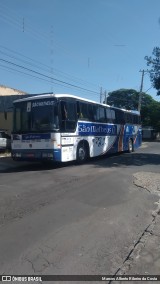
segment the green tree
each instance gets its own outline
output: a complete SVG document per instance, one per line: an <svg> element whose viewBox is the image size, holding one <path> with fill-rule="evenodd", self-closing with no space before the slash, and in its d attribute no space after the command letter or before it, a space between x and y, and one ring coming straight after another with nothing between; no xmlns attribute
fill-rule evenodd
<svg viewBox="0 0 160 284"><path fill-rule="evenodd" d="M160 131L160 103L155 100L149 95L145 93L142 93L142 106L141 110L142 124L144 126L152 126L156 129ZM118 107L130 110L137 110L138 108L139 92L133 89L121 89L109 93L108 96L107 100L107 104L117 107Z"/></svg>
<svg viewBox="0 0 160 284"><path fill-rule="evenodd" d="M108 96L107 100L107 104L117 107L128 109L137 110L138 108L139 94L140 93L133 89L120 89L109 93ZM145 93L142 93L142 106L145 106L150 104L155 101L153 99L150 95L149 95Z"/></svg>
<svg viewBox="0 0 160 284"><path fill-rule="evenodd" d="M157 91L157 95L160 95L160 48L158 47L154 47L152 54L152 56L145 56L145 60L147 61L147 66L149 66L152 68L149 71L151 81L153 86Z"/></svg>
<svg viewBox="0 0 160 284"><path fill-rule="evenodd" d="M132 89L120 89L109 93L108 96L107 100L107 104L117 107L128 109L132 109L137 110L138 106L138 99L139 93L136 91Z"/></svg>

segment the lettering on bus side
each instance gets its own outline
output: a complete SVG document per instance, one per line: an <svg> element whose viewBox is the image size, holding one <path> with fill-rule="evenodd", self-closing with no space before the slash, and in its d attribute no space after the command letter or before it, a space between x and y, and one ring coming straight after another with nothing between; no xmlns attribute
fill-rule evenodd
<svg viewBox="0 0 160 284"><path fill-rule="evenodd" d="M39 140L43 139L47 140L50 139L51 135L49 133L45 133L43 134L22 134L22 140Z"/></svg>
<svg viewBox="0 0 160 284"><path fill-rule="evenodd" d="M108 136L116 136L117 134L117 126L115 125L110 125L98 124L90 123L92 124L86 123L78 123L78 131L79 135L86 136Z"/></svg>

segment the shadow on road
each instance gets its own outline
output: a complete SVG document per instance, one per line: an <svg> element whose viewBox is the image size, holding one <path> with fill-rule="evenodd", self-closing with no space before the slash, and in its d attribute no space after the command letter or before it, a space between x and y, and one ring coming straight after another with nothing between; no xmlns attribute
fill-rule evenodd
<svg viewBox="0 0 160 284"><path fill-rule="evenodd" d="M122 153L124 154L120 154L109 156L110 157L97 158L95 161L95 165L101 167L122 167L135 166L154 165L160 165L160 154L141 153L130 153L132 154L126 153Z"/></svg>
<svg viewBox="0 0 160 284"><path fill-rule="evenodd" d="M93 158L89 160L89 161L85 164L90 165L97 167L107 167L105 168L118 167L138 166L151 165L160 165L160 154L142 153L119 153L117 154L109 155ZM73 166L76 166L83 167L83 165L79 166L75 162L61 163L48 163L50 164L34 163L14 162L10 159L11 160L7 162L8 166L7 166L3 169L0 168L0 173L12 173L16 172L35 171L40 171L51 170ZM1 158L0 162L2 161L3 164L4 159Z"/></svg>
<svg viewBox="0 0 160 284"><path fill-rule="evenodd" d="M0 173L11 173L18 172L35 171L40 171L51 170L60 168L64 167L69 166L70 163L47 163L49 164L45 163L44 164L40 162L13 162L10 158L11 162L10 164L8 160L6 164L6 158L4 161L1 157L0 162ZM1 169L1 162L5 161L5 166L4 168L2 167Z"/></svg>

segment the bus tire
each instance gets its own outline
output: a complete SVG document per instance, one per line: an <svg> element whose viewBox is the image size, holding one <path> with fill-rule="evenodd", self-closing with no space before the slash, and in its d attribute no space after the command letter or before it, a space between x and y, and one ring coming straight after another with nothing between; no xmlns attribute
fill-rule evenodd
<svg viewBox="0 0 160 284"><path fill-rule="evenodd" d="M133 140L131 139L129 139L128 144L128 153L132 153L134 151Z"/></svg>
<svg viewBox="0 0 160 284"><path fill-rule="evenodd" d="M83 163L88 159L89 155L89 151L87 142L83 141L84 142L80 142L77 147L77 151L76 160L78 164L82 164Z"/></svg>

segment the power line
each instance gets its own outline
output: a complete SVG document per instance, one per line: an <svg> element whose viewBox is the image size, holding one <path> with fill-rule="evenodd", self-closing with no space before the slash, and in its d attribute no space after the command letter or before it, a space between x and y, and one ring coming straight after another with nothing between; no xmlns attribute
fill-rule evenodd
<svg viewBox="0 0 160 284"><path fill-rule="evenodd" d="M49 34L44 33L38 29L34 29L36 28L28 21L28 23L25 18L25 30L24 27L24 17L20 17L18 13L13 9L10 9L10 7L8 7L7 8L6 3L0 3L1 6L3 10L3 13L1 13L3 19L4 16L7 17L7 22L8 24L11 20L14 21L14 25L21 29L21 31L23 31L33 37L37 40L39 40L44 44L50 46L49 41L50 43L50 38ZM127 45L121 44L117 44L118 41L119 43L119 39L115 37L117 36L109 31L111 30L108 30L107 33L111 38L112 44L115 46L123 47ZM67 52L67 54L69 53L73 58L73 54L64 47L64 46L57 44L55 40L54 41L54 45L57 45L59 51L60 48L63 49L63 52ZM129 54L128 50L125 49L125 54L128 53L129 57L130 58L131 58L131 54ZM96 18L94 18L94 22L97 22L99 25L99 23ZM87 60L88 56L87 56L86 61L87 63ZM134 55L132 52L132 56ZM123 50L121 49L120 49L121 51ZM48 45L47 43L48 40Z"/></svg>
<svg viewBox="0 0 160 284"><path fill-rule="evenodd" d="M7 8L5 4L0 3L1 6L3 10L3 15L1 12L0 15L2 15L3 20L17 28L25 33L27 32L28 34L32 36L37 40L41 40L43 44L45 44L50 40L50 36L49 36L45 33L40 32L33 27L33 25L31 26L29 22L28 24L26 20L24 17L20 17L19 14L15 13L15 11ZM35 73L37 74L58 82L64 85L80 89L89 92L97 94L99 94L100 93L87 89L89 88L84 88L67 82L63 80L56 79L55 77L45 75L39 72ZM87 83L87 84L91 84L81 79L77 78L76 77L55 69L54 67L54 71L61 73L65 77L70 77L72 76L72 81L79 80L83 81L83 85ZM21 66L17 64L17 67L22 68L26 68L27 71L32 72L37 72L34 70L32 70L23 66ZM47 67L49 66L43 64L43 66L45 66L51 71L47 71L48 73L52 73L50 67ZM33 66L33 63L32 63L24 62L29 65ZM9 62L8 60L8 64L16 64L17 63ZM16 60L20 60L15 57L11 56ZM11 57L10 55L6 54L4 55ZM58 45L57 44L54 40L54 44ZM31 61L32 59L27 58ZM63 48L63 50L65 50L66 51L67 50ZM41 64L43 63L39 63L37 64ZM96 85L94 84L92 83L92 85ZM48 45L49 47L49 42ZM58 49L59 51L59 46ZM73 53L72 56L73 58ZM7 64L7 59L6 62Z"/></svg>
<svg viewBox="0 0 160 284"><path fill-rule="evenodd" d="M17 72L21 75L25 75L26 77L26 75L31 77L45 82L50 83L50 80L48 80L44 78L39 77L32 74L29 74L25 72L17 70L17 69L12 68L8 66L3 66L5 65L0 64L0 69L7 70L7 71L15 74L15 72ZM60 83L55 82L53 83L59 86L64 86L64 85ZM75 88L74 87L68 86L66 84L66 88L71 89ZM95 95L97 94L92 94L92 98L93 96L97 96L97 98L99 94ZM84 90L81 91L84 92Z"/></svg>
<svg viewBox="0 0 160 284"><path fill-rule="evenodd" d="M39 29L35 29L34 25L31 23L30 22L32 21L27 21L28 18L24 18L24 16L20 17L18 13L13 9L12 9L9 7L7 7L6 3L0 3L1 8L2 6L3 12L2 14L0 10L0 17L1 15L3 16L4 14L7 18L6 22L9 23L12 19L14 22L14 27L18 27L23 33L23 34L27 33L30 36L39 41L41 41L42 44L49 47L50 49L50 34L48 33L43 32ZM74 54L73 53L72 51L67 49L59 43L57 44L56 40L54 38L54 42L53 49L59 51L60 49L67 54L73 59L74 56L77 61L78 59L78 64L80 63L82 66L82 61L80 61L80 57ZM86 64L87 62L88 54L86 57ZM24 26L24 20L25 22L25 29ZM57 48L55 46L56 44ZM100 86L97 87L100 88Z"/></svg>
<svg viewBox="0 0 160 284"><path fill-rule="evenodd" d="M50 76L44 74L36 71L32 69L24 67L24 66L17 64L7 60L5 60L1 58L0 57L0 61L4 62L6 63L17 67L28 71L44 77L48 79L51 79L57 82L67 85L83 90L96 94L100 94L98 92L84 88L70 83L60 80Z"/></svg>
<svg viewBox="0 0 160 284"><path fill-rule="evenodd" d="M42 66L44 67L40 69L47 71L47 72L52 74L53 73L52 71L54 71L55 75L57 74L55 73L59 73L59 75L73 81L74 82L79 82L84 85L92 85L99 88L97 85L72 75L59 70L55 68L52 68L53 69L51 72L51 68L48 65L42 63L34 59L24 55L21 53L14 51L13 50L6 47L2 45L0 45L0 49L6 50L5 51L0 51L2 53L8 57L15 59L19 61L21 61L27 64L35 67L39 69L39 66ZM25 58L32 62L29 62L23 59L20 59L12 55L7 54L6 51L7 50L12 53ZM32 63L35 62L36 64Z"/></svg>
<svg viewBox="0 0 160 284"><path fill-rule="evenodd" d="M23 23L24 16L22 19L13 9L8 13L9 10L7 6L1 3L0 4L5 11L2 12L4 13L0 13L0 19L4 20L8 23L10 23L20 30L23 31L24 31L24 27ZM45 33L43 33L37 29L34 28L33 25L28 22L24 21L26 22L25 27L25 33L27 33L35 39L39 41L46 46L50 47L50 36ZM63 46L56 43L56 41L54 41L54 45L57 45L57 50L59 51L60 49L67 54L73 57L73 53L72 53ZM79 57L76 58L79 59ZM15 16L12 15L14 14ZM48 41L48 45L47 43Z"/></svg>

